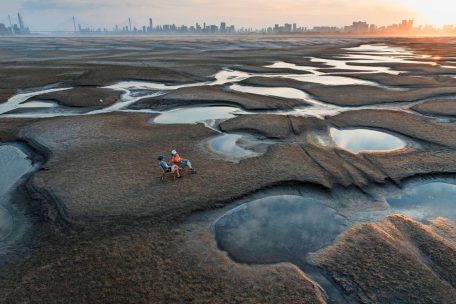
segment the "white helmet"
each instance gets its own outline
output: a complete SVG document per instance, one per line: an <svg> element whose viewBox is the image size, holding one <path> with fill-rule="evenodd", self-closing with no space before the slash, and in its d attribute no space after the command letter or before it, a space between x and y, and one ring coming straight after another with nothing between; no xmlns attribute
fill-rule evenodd
<svg viewBox="0 0 456 304"><path fill-rule="evenodd" d="M177 153L177 151L176 150L172 150L171 153L172 155L176 155Z"/></svg>

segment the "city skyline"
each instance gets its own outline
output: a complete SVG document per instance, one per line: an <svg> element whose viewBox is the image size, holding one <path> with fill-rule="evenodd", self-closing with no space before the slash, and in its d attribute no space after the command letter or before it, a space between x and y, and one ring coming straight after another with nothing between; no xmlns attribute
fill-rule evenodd
<svg viewBox="0 0 456 304"><path fill-rule="evenodd" d="M328 26L339 27L348 24L353 20L368 20L372 23L380 25L391 24L406 17L415 20L418 24L439 26L452 23L453 18L451 13L456 5L448 0L436 0L431 2L416 0L386 0L381 2L369 0L322 0L318 1L300 0L267 1L253 0L233 0L227 3L218 1L202 0L169 0L165 2L153 0L138 0L128 1L113 0L109 1L105 0L92 1L84 0L20 0L0 4L0 10L4 15L0 16L0 23L6 23L7 14L13 15L20 11L30 27L38 31L47 31L65 27L65 30L70 30L72 26L70 20L74 15L83 26L94 28L111 28L116 25L125 24L128 16L132 16L134 25L138 27L147 23L149 17L153 15L157 24L192 24L198 23L218 24L222 21L246 28L266 28L275 23L298 23L304 27L321 26Z"/></svg>
<svg viewBox="0 0 456 304"><path fill-rule="evenodd" d="M156 34L160 35L173 34L264 34L300 33L305 34L346 34L369 35L456 35L456 26L452 25L448 25L438 28L429 25L425 26L415 26L413 19L403 19L401 22L385 26L381 26L363 21L353 21L351 25L347 25L339 27L333 26L321 26L305 27L295 23L276 24L263 28L238 28L234 25L222 21L219 25L204 22L200 24L198 22L193 25L155 24L152 17L149 17L148 23L140 26L135 26L132 22L132 18L128 17L126 25L121 24L117 24L112 28L92 28L77 23L77 19L74 16L71 18L72 30L57 30L52 33L62 33L80 35L89 35L93 34L110 35L151 35ZM0 35L45 33L31 30L26 25L22 17L21 13L17 13L17 23L13 23L10 15L7 16L8 24L0 23Z"/></svg>

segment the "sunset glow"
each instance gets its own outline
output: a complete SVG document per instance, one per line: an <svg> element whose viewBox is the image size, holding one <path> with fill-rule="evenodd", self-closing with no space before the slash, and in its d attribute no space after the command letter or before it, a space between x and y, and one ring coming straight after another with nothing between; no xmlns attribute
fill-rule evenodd
<svg viewBox="0 0 456 304"><path fill-rule="evenodd" d="M402 2L408 7L413 10L416 14L417 19L423 22L426 22L435 26L440 26L448 24L456 24L455 10L456 12L456 2L452 0L435 0L431 1L421 0L399 0Z"/></svg>

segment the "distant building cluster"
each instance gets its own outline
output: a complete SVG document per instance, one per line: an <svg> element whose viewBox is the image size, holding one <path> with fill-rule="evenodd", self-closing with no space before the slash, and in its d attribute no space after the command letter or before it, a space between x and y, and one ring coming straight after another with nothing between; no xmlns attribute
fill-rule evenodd
<svg viewBox="0 0 456 304"><path fill-rule="evenodd" d="M196 23L190 26L182 25L178 26L174 24L167 24L154 26L153 19L149 17L149 22L147 25L137 26L132 26L132 21L129 17L127 25L115 25L112 30L97 28L96 29L90 28L83 28L79 23L78 28L78 32L83 33L104 33L127 34L233 34L238 32L234 25L229 25L225 22L221 22L220 25L209 25L205 23Z"/></svg>
<svg viewBox="0 0 456 304"><path fill-rule="evenodd" d="M456 34L456 26L449 25L439 29L429 26L422 26L414 27L414 20L404 20L400 23L387 26L379 26L362 21L355 21L350 25L341 27L327 26L302 27L294 23L276 24L273 26L261 29L247 28L241 28L237 29L234 25L227 25L225 21L218 25L207 25L205 22L201 24L197 23L191 26L170 24L160 25L154 26L152 18L149 19L149 24L137 27L132 25L130 17L127 25L120 26L116 25L113 29L102 29L84 28L79 25L77 32L82 33L143 34L277 34L298 33L319 34L317 33L328 34L346 34L369 35L381 35L385 34L398 35L429 34Z"/></svg>
<svg viewBox="0 0 456 304"><path fill-rule="evenodd" d="M8 16L8 25L3 23L0 23L0 35L12 35L29 34L30 32L29 28L25 26L25 24L22 17L20 13L17 14L18 23L13 23L11 17L12 16Z"/></svg>
<svg viewBox="0 0 456 304"><path fill-rule="evenodd" d="M400 23L387 26L379 26L362 21L354 21L351 25L342 27L328 26L315 26L310 28L304 27L299 27L295 24L286 24L282 26L277 24L273 27L261 30L260 33L311 33L334 34L347 34L370 35L379 35L388 34L397 35L444 34L456 34L456 26L451 25L447 25L441 28L436 28L430 25L414 27L414 20L404 20Z"/></svg>
<svg viewBox="0 0 456 304"><path fill-rule="evenodd" d="M414 20L404 20L400 23L387 26L379 26L362 21L355 21L350 25L341 27L327 26L302 27L294 23L276 24L270 27L260 29L250 28L237 28L233 25L228 25L225 21L217 25L202 23L196 23L190 26L184 25L178 26L174 24L155 25L152 18L149 18L148 23L143 25L138 25L130 18L121 25L116 25L112 28L95 28L82 25L76 22L76 18L72 17L67 23L72 25L73 30L63 29L58 29L50 33L60 33L90 35L92 34L107 35L160 35L179 34L183 35L200 34L221 34L225 35L234 34L288 34L293 33L316 34L332 34L381 35L431 35L439 34L456 35L456 26L448 25L441 28L435 28L431 26L414 26ZM17 23L13 23L10 16L6 19L8 24L0 23L0 35L17 35L35 33L41 33L31 31L25 25L22 17L20 13L17 14Z"/></svg>

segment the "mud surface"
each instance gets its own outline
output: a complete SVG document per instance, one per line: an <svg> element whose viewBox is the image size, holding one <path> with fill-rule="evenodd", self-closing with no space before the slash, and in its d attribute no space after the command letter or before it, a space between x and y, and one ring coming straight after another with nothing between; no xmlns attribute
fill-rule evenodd
<svg viewBox="0 0 456 304"><path fill-rule="evenodd" d="M41 100L50 100L55 101L62 105L72 107L96 107L100 108L108 106L114 104L120 96L120 92L117 92L112 90L100 88L88 88L80 87L78 88L56 92L49 93L41 95L35 96L34 99Z"/></svg>
<svg viewBox="0 0 456 304"><path fill-rule="evenodd" d="M454 240L449 240L439 234L443 233L437 226L420 224L400 215L394 215L374 223L354 227L340 236L336 243L316 254L313 258L316 263L327 269L335 280L349 293L353 295L355 301L360 301L366 303L392 303L396 302L411 303L453 303L456 295L454 285L455 253ZM392 286L401 286L400 290Z"/></svg>
<svg viewBox="0 0 456 304"><path fill-rule="evenodd" d="M142 100L129 107L132 109L140 109L167 110L177 107L183 106L223 104L228 105L236 105L248 110L289 110L295 107L309 105L304 101L294 99L278 98L230 91L228 88L224 88L220 86L212 86L210 87L196 87L179 89L166 95Z"/></svg>
<svg viewBox="0 0 456 304"><path fill-rule="evenodd" d="M437 99L435 100L431 100L425 101L412 107L412 109L418 112L426 115L439 116L456 116L456 100L452 99Z"/></svg>

